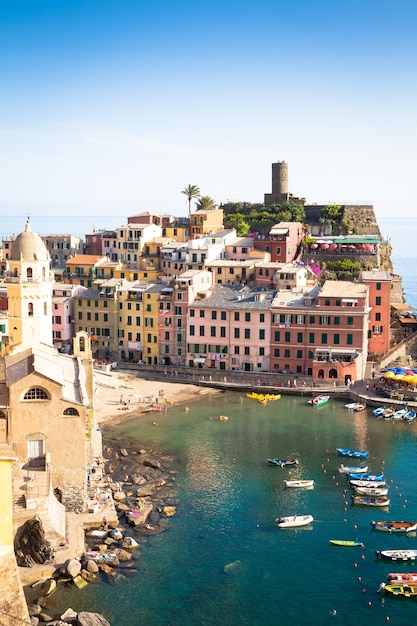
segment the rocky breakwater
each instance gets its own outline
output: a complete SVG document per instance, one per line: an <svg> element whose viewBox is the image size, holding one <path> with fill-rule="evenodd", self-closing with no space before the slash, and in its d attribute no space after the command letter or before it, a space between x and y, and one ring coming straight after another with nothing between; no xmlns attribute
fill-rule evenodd
<svg viewBox="0 0 417 626"><path fill-rule="evenodd" d="M85 551L80 558L69 559L61 565L57 565L53 577L36 582L26 595L28 600L32 624L44 623L56 625L69 622L81 626L105 626L109 623L102 615L89 613L89 623L85 615L69 609L62 611L62 607L68 606L65 602L65 589L68 585L81 589L90 583L96 583L103 579L115 585L128 577L140 575L140 563L141 549L155 535L165 531L169 523L169 518L176 514L178 502L175 489L175 478L176 470L172 468L173 459L158 452L140 449L132 445L109 440L104 447L105 461L103 479L107 484L106 492L111 495L118 519L118 523L108 523L105 517L94 527L90 526L85 535Z"/></svg>

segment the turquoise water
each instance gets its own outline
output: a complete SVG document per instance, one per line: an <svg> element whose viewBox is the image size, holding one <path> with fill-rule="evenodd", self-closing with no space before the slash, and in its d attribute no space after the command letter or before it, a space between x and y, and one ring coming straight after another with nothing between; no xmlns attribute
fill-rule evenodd
<svg viewBox="0 0 417 626"><path fill-rule="evenodd" d="M137 576L112 585L102 583L66 596L66 604L79 611L86 609L103 612L113 626L132 626L154 624L160 626L236 624L273 625L277 623L319 625L323 623L372 626L389 620L395 624L417 623L417 602L387 598L382 605L375 591L389 571L415 571L415 566L396 565L375 561L374 550L417 547L416 537L391 537L371 529L371 519L417 519L417 502L415 496L415 472L417 467L416 426L379 421L369 414L347 412L342 401L332 400L320 409L307 406L305 398L286 397L265 407L236 393L229 392L221 396L189 405L189 412L174 407L165 415L157 415L158 426L151 425L156 416L143 417L118 426L112 434L136 439L142 447L163 450L175 458L173 466L177 471L178 515L170 521L167 532L152 538L142 547ZM351 505L345 478L336 471L339 463L355 464L336 455L336 446L369 450L370 469L376 472L383 467L390 485L390 512ZM279 530L274 521L278 515L313 514L315 520L309 529ZM303 491L284 489L284 478L315 478L315 489ZM274 467L266 462L270 456L299 458L299 466L289 469ZM342 548L329 545L329 539L360 539L366 548ZM230 416L227 422L217 420L220 413Z"/></svg>

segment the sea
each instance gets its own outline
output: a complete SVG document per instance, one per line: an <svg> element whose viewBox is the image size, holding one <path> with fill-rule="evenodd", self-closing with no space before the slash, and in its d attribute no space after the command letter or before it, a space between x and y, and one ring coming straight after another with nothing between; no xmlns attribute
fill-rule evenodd
<svg viewBox="0 0 417 626"><path fill-rule="evenodd" d="M103 613L112 626L243 626L310 625L377 626L389 621L398 626L417 624L417 600L380 597L376 591L388 572L416 571L416 565L394 564L376 559L376 550L417 548L417 536L391 536L372 529L371 520L417 520L417 501L415 481L417 470L417 424L394 423L375 419L371 412L353 413L345 408L343 399L335 398L322 407L309 407L306 397L284 397L265 406L246 397L246 392L229 392L189 404L186 412L182 406L170 407L167 413L156 416L141 416L110 428L104 435L137 442L140 447L162 451L171 456L176 478L177 515L170 519L166 532L143 541L137 556L138 572L135 577L89 585L81 590L68 588L57 596L55 610L71 607L78 612L86 610ZM383 471L389 486L390 507L381 509L353 505L346 478L337 471L339 463L355 464L335 452L338 447L367 450L371 472ZM417 219L380 219L383 236L390 239L395 273L402 274L406 301L417 309L417 291L415 241ZM96 227L113 228L124 221L85 224L88 218L70 218L64 231L82 235ZM278 529L275 518L295 514L312 514L313 524L300 529ZM62 232L63 218L48 218L43 225L40 218L32 217L32 229L43 234ZM315 479L314 489L298 490L285 488L284 479ZM267 463L270 457L297 458L299 462L295 468L278 468ZM330 539L359 540L365 547L339 547L329 544ZM10 232L21 232L23 225L16 225ZM228 421L219 421L219 415L228 415Z"/></svg>

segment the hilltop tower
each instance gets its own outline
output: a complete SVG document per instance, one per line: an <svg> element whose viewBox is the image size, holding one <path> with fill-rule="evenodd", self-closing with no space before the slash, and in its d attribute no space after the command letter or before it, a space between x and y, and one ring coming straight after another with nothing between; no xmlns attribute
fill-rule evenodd
<svg viewBox="0 0 417 626"><path fill-rule="evenodd" d="M268 194L264 194L264 201L265 205L275 203L279 204L288 201L289 197L288 186L288 164L284 161L280 161L276 163L272 163L272 193Z"/></svg>

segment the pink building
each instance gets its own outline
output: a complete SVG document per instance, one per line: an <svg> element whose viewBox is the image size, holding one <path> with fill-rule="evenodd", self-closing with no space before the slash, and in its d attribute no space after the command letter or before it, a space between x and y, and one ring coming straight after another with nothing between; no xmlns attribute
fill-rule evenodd
<svg viewBox="0 0 417 626"><path fill-rule="evenodd" d="M389 350L390 346L390 303L392 283L391 275L387 272L379 271L363 271L361 275L361 281L369 287L369 306L370 304L368 335L368 352L374 354L383 354Z"/></svg>
<svg viewBox="0 0 417 626"><path fill-rule="evenodd" d="M62 352L69 352L72 347L73 338L75 337L74 318L74 297L88 290L83 286L62 283L55 283L53 291L52 306L52 317L53 343L54 347Z"/></svg>
<svg viewBox="0 0 417 626"><path fill-rule="evenodd" d="M261 288L251 289L247 287L231 287L216 285L205 298L192 301L189 306L187 325L188 332L187 363L190 367L206 367L219 370L236 370L256 372L265 372L270 370L271 318L270 308L275 293Z"/></svg>
<svg viewBox="0 0 417 626"><path fill-rule="evenodd" d="M106 256L113 261L118 261L118 248L117 231L105 230L103 231L98 231L91 233L85 235L86 240L85 253L91 255Z"/></svg>

